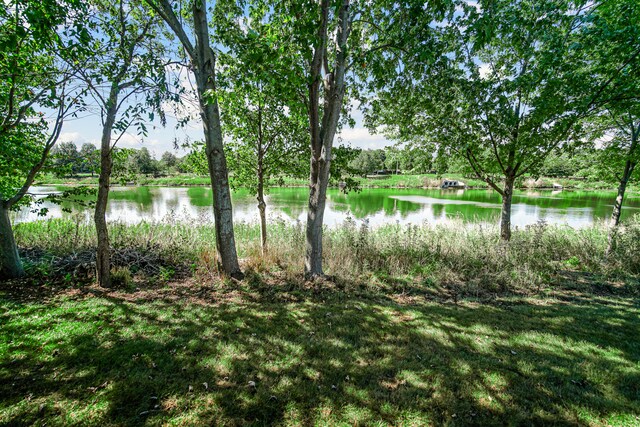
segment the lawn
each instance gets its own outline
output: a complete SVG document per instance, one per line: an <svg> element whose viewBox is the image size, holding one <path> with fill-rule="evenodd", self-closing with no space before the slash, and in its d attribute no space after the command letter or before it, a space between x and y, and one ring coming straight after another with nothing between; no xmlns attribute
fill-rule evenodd
<svg viewBox="0 0 640 427"><path fill-rule="evenodd" d="M238 286L232 283L202 284L175 281L150 290L104 292L92 286L76 289L33 288L28 298L23 290L5 287L0 296L0 425L375 425L599 425L640 426L640 307L635 296L587 295L574 290L558 290L543 297L506 297L483 303L467 299L458 303L380 294L352 296L336 287L323 286L275 291L255 277Z"/></svg>
<svg viewBox="0 0 640 427"><path fill-rule="evenodd" d="M0 285L0 425L423 425L549 425L640 426L640 255L640 216L624 222L614 253L604 257L608 229L602 225L581 229L540 224L515 230L509 246L498 244L498 227L476 224L390 226L374 229L351 224L325 231L325 267L332 281L311 284L303 281L304 228L279 222L270 223L270 251L262 256L257 225L236 223L236 242L247 279L239 283L221 279L215 267L214 232L212 224L186 223L110 224L114 269L120 288L104 292L94 284L95 229L90 225L64 219L17 224L16 236L29 278Z"/></svg>

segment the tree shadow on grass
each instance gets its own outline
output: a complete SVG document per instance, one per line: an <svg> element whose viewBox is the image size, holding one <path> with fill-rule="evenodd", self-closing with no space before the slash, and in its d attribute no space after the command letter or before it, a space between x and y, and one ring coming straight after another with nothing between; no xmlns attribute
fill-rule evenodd
<svg viewBox="0 0 640 427"><path fill-rule="evenodd" d="M170 423L186 425L358 424L419 425L535 425L632 424L640 421L639 310L634 300L585 304L439 304L401 305L387 298L368 299L321 295L295 301L247 300L206 305L158 300L133 302L107 295L35 305L1 301L5 314L0 317L4 351L0 355L0 424L29 425L46 422L50 425L152 425Z"/></svg>

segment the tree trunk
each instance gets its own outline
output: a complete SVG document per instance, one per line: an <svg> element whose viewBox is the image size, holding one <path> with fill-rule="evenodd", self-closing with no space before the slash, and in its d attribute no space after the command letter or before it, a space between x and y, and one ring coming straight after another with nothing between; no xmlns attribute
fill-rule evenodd
<svg viewBox="0 0 640 427"><path fill-rule="evenodd" d="M264 191L262 182L260 182L258 186L258 193L257 198L258 202L258 206L260 217L261 244L261 246L263 256L266 252L267 246L267 232L266 209L266 204L264 198Z"/></svg>
<svg viewBox="0 0 640 427"><path fill-rule="evenodd" d="M326 193L328 185L330 166L330 147L323 148L322 152L319 157L312 157L311 162L310 187L306 233L306 245L305 276L308 280L324 276L322 265L322 256L323 248L322 244L323 228L323 219L326 202Z"/></svg>
<svg viewBox="0 0 640 427"><path fill-rule="evenodd" d="M110 97L108 102L106 115L102 133L101 144L101 167L99 177L99 181L98 194L95 208L94 219L97 235L97 248L96 267L98 282L101 287L107 288L111 287L111 280L110 273L111 267L109 238L106 218L106 214L110 185L110 178L112 167L111 139L113 126L117 111L118 91L115 85L111 90Z"/></svg>
<svg viewBox="0 0 640 427"><path fill-rule="evenodd" d="M260 216L261 244L262 254L265 256L267 244L267 233L266 210L266 204L264 198L264 154L262 142L261 121L261 114L259 114L259 130L258 155L257 164L258 162L257 175L258 181L257 194L258 208Z"/></svg>
<svg viewBox="0 0 640 427"><path fill-rule="evenodd" d="M616 227L619 225L622 208L623 201L627 185L630 177L635 166L636 165L627 160L625 167L624 175L618 186L618 193L615 201L613 210L611 218L611 226Z"/></svg>
<svg viewBox="0 0 640 427"><path fill-rule="evenodd" d="M12 279L20 277L25 274L21 260L18 253L18 249L16 244L11 222L9 216L9 207L3 201L0 205L0 279Z"/></svg>
<svg viewBox="0 0 640 427"><path fill-rule="evenodd" d="M309 87L309 116L311 140L310 178L306 233L305 278L309 280L324 276L322 265L322 251L323 219L326 202L326 195L329 179L332 147L341 111L345 90L345 76L347 56L347 42L350 30L349 0L343 0L339 12L339 24L335 38L336 48L335 67L331 72L325 73L323 84L324 88L324 104L321 116L319 105L320 83L322 79L322 64L330 59L324 57L328 40L327 30L330 2L323 0L321 4L321 20L318 30L318 44L315 48L311 66L311 83Z"/></svg>
<svg viewBox="0 0 640 427"><path fill-rule="evenodd" d="M627 184L637 163L627 160L622 178L619 183L617 196L614 204L610 224L610 229L608 237L608 244L606 254L610 254L616 248L616 240L622 209L623 202Z"/></svg>
<svg viewBox="0 0 640 427"><path fill-rule="evenodd" d="M216 234L216 244L222 269L227 275L240 280L244 277L239 266L236 248L233 224L233 215L226 159L223 148L223 141L218 104L216 96L208 96L215 93L215 55L209 44L208 24L206 14L206 3L202 0L196 0L193 5L194 23L194 29L196 37L194 72L196 79L200 110L203 123L208 164L213 196L213 206Z"/></svg>
<svg viewBox="0 0 640 427"><path fill-rule="evenodd" d="M502 199L501 224L500 222L501 239L504 241L509 241L511 237L511 210L513 193L514 187L515 177L511 176L507 176L505 180L505 184L503 192Z"/></svg>

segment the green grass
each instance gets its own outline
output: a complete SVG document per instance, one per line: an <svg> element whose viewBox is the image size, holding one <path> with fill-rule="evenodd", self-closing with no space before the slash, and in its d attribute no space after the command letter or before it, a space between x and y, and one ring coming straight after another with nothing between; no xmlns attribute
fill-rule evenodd
<svg viewBox="0 0 640 427"><path fill-rule="evenodd" d="M343 228L325 231L325 265L333 281L306 283L301 278L304 229L279 222L270 223L270 252L263 258L258 245L259 230L255 225L236 224L236 237L246 279L238 283L220 277L215 267L214 227L196 223L112 224L110 230L117 273L123 283L120 289L105 291L92 284L91 270L85 267L95 247L95 231L91 225L60 220L18 224L15 233L31 276L25 280L0 284L0 425L364 425L416 426L421 425L547 425L640 426L640 285L640 217L625 222L614 257L603 257L607 229L600 224L583 230L541 225L515 230L509 246L498 243L496 228L473 224L446 226L390 226L372 230L348 222Z"/></svg>
<svg viewBox="0 0 640 427"><path fill-rule="evenodd" d="M210 185L211 182L209 176L202 176L191 174L179 174L174 176L160 177L155 178L151 176L146 176L142 175L136 176L133 182L137 185L162 186L199 186ZM59 177L49 174L41 177L36 181L35 185L98 185L98 176L82 175L75 177ZM117 185L121 182L116 178L112 178L113 185Z"/></svg>
<svg viewBox="0 0 640 427"><path fill-rule="evenodd" d="M442 179L434 174L402 174L398 175L389 175L374 177L354 177L355 181L363 188L439 188L441 184ZM468 186L474 188L486 188L487 186L485 182L475 179L466 178L459 174L448 174L444 176L449 179L461 180ZM308 185L307 179L284 177L284 186L305 186Z"/></svg>
<svg viewBox="0 0 640 427"><path fill-rule="evenodd" d="M252 290L222 292L214 282L179 293L177 287L151 297L116 293L91 293L25 302L6 296L0 297L0 425L397 425L596 425L637 426L640 422L640 310L635 299L592 297L550 299L503 300L491 305L465 302L456 305L430 302L403 304L380 295L355 299L339 292L273 297Z"/></svg>

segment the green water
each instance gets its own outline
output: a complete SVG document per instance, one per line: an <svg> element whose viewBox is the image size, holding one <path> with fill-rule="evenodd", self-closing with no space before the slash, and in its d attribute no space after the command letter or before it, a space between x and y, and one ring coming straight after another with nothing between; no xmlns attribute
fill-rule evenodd
<svg viewBox="0 0 640 427"><path fill-rule="evenodd" d="M366 220L373 226L391 223L405 223L441 222L453 218L459 218L469 221L498 222L502 200L496 192L487 190L364 189L360 192L343 193L336 189L328 191L327 208L325 214L325 225L336 226L350 217L356 220ZM111 191L107 214L108 220L125 222L182 220L197 219L203 221L211 221L212 192L207 187L119 187ZM517 191L513 198L512 223L518 227L543 220L549 223L562 223L577 227L584 227L596 221L606 220L610 215L615 197L615 192L589 191ZM267 198L269 219L281 218L287 222L306 221L307 188L277 188L271 190ZM235 221L257 222L256 198L245 191L235 191L233 195ZM70 215L80 215L91 216L91 209L80 206L65 205L74 209L72 214L65 213L60 206L46 205L49 209L49 217L62 217ZM622 218L640 212L640 196L632 195L626 199ZM13 218L17 222L31 221L39 218L28 209L24 209ZM39 187L33 189L33 193L46 193L65 189L60 187Z"/></svg>

